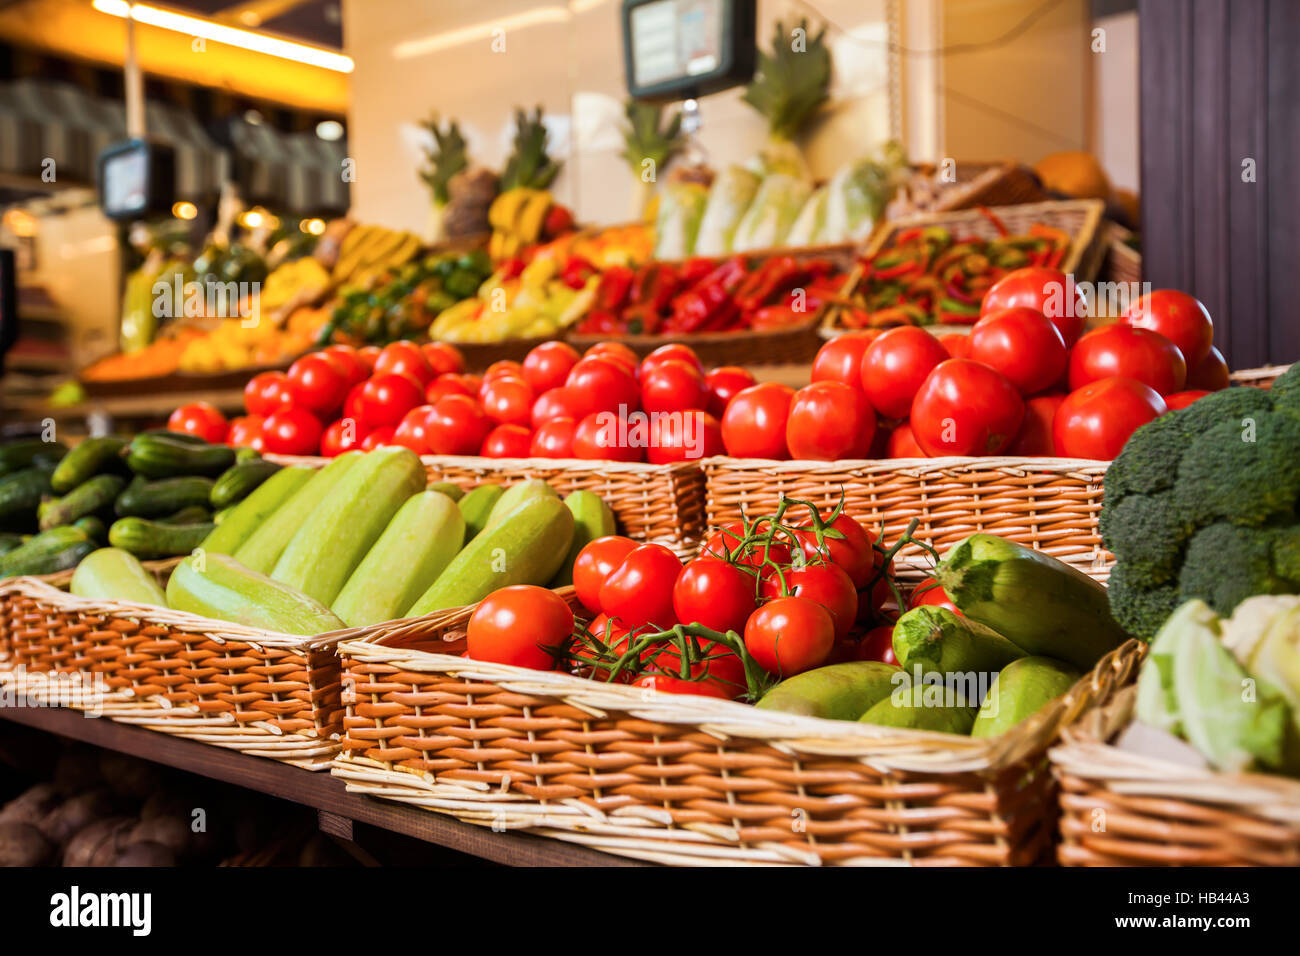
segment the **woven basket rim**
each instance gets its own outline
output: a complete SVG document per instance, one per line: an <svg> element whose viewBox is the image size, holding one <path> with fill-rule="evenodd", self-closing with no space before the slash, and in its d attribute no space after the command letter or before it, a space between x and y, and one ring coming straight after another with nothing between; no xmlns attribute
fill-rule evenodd
<svg viewBox="0 0 1300 956"><path fill-rule="evenodd" d="M1276 378L1289 371L1293 363L1270 365L1249 369L1238 370L1230 373L1230 377L1233 382L1243 382L1266 378Z"/></svg>
<svg viewBox="0 0 1300 956"><path fill-rule="evenodd" d="M849 459L829 461L761 459L715 456L699 460L706 469L734 468L767 470L773 472L791 472L823 474L851 471L857 473L897 472L915 476L930 472L958 472L999 471L1010 474L1040 472L1059 474L1075 474L1086 478L1101 477L1111 463L1099 460L1046 457L1016 457L1012 456L870 459Z"/></svg>
<svg viewBox="0 0 1300 956"><path fill-rule="evenodd" d="M497 471L549 469L559 471L577 471L653 475L663 474L670 475L686 474L698 468L702 459L661 464L642 462L622 462L600 459L554 458L492 458L480 456L446 456L422 455L419 460L427 467L492 470ZM314 467L326 464L332 459L317 456L299 456L266 454L265 459L281 464Z"/></svg>

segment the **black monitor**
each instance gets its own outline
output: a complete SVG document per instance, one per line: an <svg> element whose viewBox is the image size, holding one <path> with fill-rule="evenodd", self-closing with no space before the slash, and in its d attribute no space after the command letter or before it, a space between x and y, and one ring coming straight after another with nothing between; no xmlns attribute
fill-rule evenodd
<svg viewBox="0 0 1300 956"><path fill-rule="evenodd" d="M175 198L175 165L173 148L166 144L137 138L109 146L98 157L98 180L100 205L106 216L117 221L142 219L154 215L169 214Z"/></svg>
<svg viewBox="0 0 1300 956"><path fill-rule="evenodd" d="M748 82L753 77L756 54L756 0L624 0L622 14L626 82L630 95L635 99L665 101L693 98Z"/></svg>

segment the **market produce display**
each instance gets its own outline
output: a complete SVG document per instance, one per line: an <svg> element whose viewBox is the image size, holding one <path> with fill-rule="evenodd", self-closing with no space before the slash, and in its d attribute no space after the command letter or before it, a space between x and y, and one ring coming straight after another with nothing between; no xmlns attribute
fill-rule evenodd
<svg viewBox="0 0 1300 956"><path fill-rule="evenodd" d="M1295 593L1300 587L1300 528L1296 508L1300 495L1300 372L1295 366L1267 389L1231 388L1208 395L1137 430L1107 471L1100 527L1104 543L1118 558L1109 582L1116 616L1129 631L1146 639L1154 637L1167 617L1185 600L1200 599L1221 616L1229 616L1242 601L1255 595Z"/></svg>

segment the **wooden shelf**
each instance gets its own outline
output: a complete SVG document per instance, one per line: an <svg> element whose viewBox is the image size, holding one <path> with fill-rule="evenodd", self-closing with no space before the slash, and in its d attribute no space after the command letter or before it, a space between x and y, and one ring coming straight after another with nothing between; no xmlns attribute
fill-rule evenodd
<svg viewBox="0 0 1300 956"><path fill-rule="evenodd" d="M175 737L62 708L0 707L0 718L228 783L317 809L323 829L338 835L340 822L348 830L350 823L366 824L492 862L515 866L630 866L638 863L577 845L520 832L496 832L429 811L346 792L343 782L323 771L308 771L270 760Z"/></svg>

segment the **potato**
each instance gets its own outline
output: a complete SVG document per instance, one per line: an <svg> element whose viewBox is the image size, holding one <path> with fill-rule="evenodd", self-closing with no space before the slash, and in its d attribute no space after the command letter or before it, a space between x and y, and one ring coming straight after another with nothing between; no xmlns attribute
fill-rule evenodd
<svg viewBox="0 0 1300 956"><path fill-rule="evenodd" d="M108 750L100 752L99 767L105 783L116 793L125 798L141 801L164 787L164 775L159 767L146 761L123 754Z"/></svg>
<svg viewBox="0 0 1300 956"><path fill-rule="evenodd" d="M137 821L130 817L112 817L96 821L75 834L64 848L62 863L64 867L107 866L125 845L125 836Z"/></svg>
<svg viewBox="0 0 1300 956"><path fill-rule="evenodd" d="M116 798L108 789L101 788L82 792L65 801L38 825L48 839L57 845L63 845L77 833L99 819L112 815L116 808Z"/></svg>
<svg viewBox="0 0 1300 956"><path fill-rule="evenodd" d="M11 822L38 825L50 814L54 812L62 801L63 795L59 788L52 783L47 782L34 785L12 800L0 812L0 822Z"/></svg>
<svg viewBox="0 0 1300 956"><path fill-rule="evenodd" d="M133 844L146 842L159 844L168 848L180 859L192 845L192 832L184 820L175 816L161 816L142 820L132 830L127 839L128 844Z"/></svg>
<svg viewBox="0 0 1300 956"><path fill-rule="evenodd" d="M117 854L115 859L110 865L121 867L174 867L177 862L176 857L171 848L162 844L150 841L142 841L131 844Z"/></svg>
<svg viewBox="0 0 1300 956"><path fill-rule="evenodd" d="M11 822L2 822L0 826L0 867L33 867L46 865L53 853L54 847L37 828L27 823Z"/></svg>

